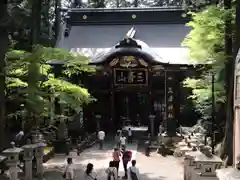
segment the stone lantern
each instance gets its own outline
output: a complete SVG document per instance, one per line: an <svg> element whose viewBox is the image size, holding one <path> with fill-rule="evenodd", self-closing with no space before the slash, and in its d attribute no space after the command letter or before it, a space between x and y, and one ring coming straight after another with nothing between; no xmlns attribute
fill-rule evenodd
<svg viewBox="0 0 240 180"><path fill-rule="evenodd" d="M42 142L40 142L36 144L36 148L35 152L36 162L37 171L37 175L41 180L43 176L43 163L44 149L46 146L46 144Z"/></svg>
<svg viewBox="0 0 240 180"><path fill-rule="evenodd" d="M26 145L22 146L22 148L24 151L24 156L23 156L25 163L25 180L32 180L32 161L34 157L34 150L36 149L36 145L35 144L31 144L31 142L29 139L28 142Z"/></svg>
<svg viewBox="0 0 240 180"><path fill-rule="evenodd" d="M18 180L18 174L17 165L19 161L19 154L24 150L21 148L17 148L15 147L15 143L11 143L13 147L9 149L4 150L3 153L7 158L6 162L7 164L8 167L9 165L9 170L10 180Z"/></svg>

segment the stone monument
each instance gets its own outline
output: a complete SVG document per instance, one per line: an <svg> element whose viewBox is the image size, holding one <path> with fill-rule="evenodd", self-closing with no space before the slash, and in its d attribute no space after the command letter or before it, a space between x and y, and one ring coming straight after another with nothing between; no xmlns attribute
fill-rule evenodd
<svg viewBox="0 0 240 180"><path fill-rule="evenodd" d="M68 153L69 147L68 147L70 143L70 139L68 137L68 131L67 126L64 119L62 117L59 122L58 128L56 134L57 132L57 138L54 144L55 153Z"/></svg>

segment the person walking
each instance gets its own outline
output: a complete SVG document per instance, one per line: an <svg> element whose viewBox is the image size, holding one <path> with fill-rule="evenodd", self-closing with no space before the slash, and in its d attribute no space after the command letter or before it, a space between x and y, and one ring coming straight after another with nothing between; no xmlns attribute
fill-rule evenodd
<svg viewBox="0 0 240 180"><path fill-rule="evenodd" d="M67 164L64 171L63 178L66 180L73 180L74 176L74 171L72 158L67 158Z"/></svg>
<svg viewBox="0 0 240 180"><path fill-rule="evenodd" d="M114 161L110 161L109 163L109 167L107 168L105 172L107 173L107 180L117 180L118 178L117 168L115 166Z"/></svg>
<svg viewBox="0 0 240 180"><path fill-rule="evenodd" d="M21 142L24 136L24 132L25 131L21 130L16 134L15 139L17 146L21 146Z"/></svg>
<svg viewBox="0 0 240 180"><path fill-rule="evenodd" d="M127 175L128 180L139 180L140 179L139 176L139 171L137 167L136 166L136 160L132 160L132 166L128 168L128 177Z"/></svg>
<svg viewBox="0 0 240 180"><path fill-rule="evenodd" d="M132 143L132 129L130 128L128 128L128 143Z"/></svg>
<svg viewBox="0 0 240 180"><path fill-rule="evenodd" d="M98 132L99 148L101 151L103 148L103 144L105 136L105 132L101 130L101 131Z"/></svg>
<svg viewBox="0 0 240 180"><path fill-rule="evenodd" d="M87 166L87 167L84 174L84 180L97 180L97 177L96 173L93 172L93 169L94 167L92 163L88 163Z"/></svg>
<svg viewBox="0 0 240 180"><path fill-rule="evenodd" d="M117 170L118 173L120 161L121 153L118 148L114 148L113 154L112 155L114 164Z"/></svg>
<svg viewBox="0 0 240 180"><path fill-rule="evenodd" d="M125 149L126 147L126 137L122 135L120 138L120 145L122 149Z"/></svg>
<svg viewBox="0 0 240 180"><path fill-rule="evenodd" d="M129 161L131 161L132 156L132 152L128 150L124 149L122 152L122 159L124 170L125 173L123 178L126 179L127 179L127 166Z"/></svg>
<svg viewBox="0 0 240 180"><path fill-rule="evenodd" d="M120 138L121 137L120 133L121 135L120 131L117 131L115 138L115 143L117 148L120 148Z"/></svg>

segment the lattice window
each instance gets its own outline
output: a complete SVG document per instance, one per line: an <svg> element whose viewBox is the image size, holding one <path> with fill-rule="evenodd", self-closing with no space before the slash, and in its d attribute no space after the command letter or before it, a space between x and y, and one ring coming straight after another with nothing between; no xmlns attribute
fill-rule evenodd
<svg viewBox="0 0 240 180"><path fill-rule="evenodd" d="M235 99L239 100L240 98L240 75L237 75L236 78L236 88L235 95Z"/></svg>

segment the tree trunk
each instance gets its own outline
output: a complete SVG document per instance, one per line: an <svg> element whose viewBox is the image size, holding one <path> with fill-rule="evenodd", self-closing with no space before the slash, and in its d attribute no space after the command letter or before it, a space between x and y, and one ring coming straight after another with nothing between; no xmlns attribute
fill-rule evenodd
<svg viewBox="0 0 240 180"><path fill-rule="evenodd" d="M55 0L55 23L54 21L55 25L55 29L54 27L55 31L55 38L57 41L57 39L59 35L60 26L61 22L61 15L60 11L61 5L61 0Z"/></svg>
<svg viewBox="0 0 240 180"><path fill-rule="evenodd" d="M32 18L31 37L31 46L33 54L34 52L34 46L38 44L40 39L41 23L41 14L42 4L42 0L34 0L32 6ZM35 59L37 58L33 56L30 60L28 67L28 79L27 77L28 83L28 101L33 102L36 100L36 90L38 89L37 84L37 83L39 79L39 68L38 63L39 59ZM34 125L37 125L38 121L34 115L35 115L32 106L33 104L32 103L28 104L28 114L32 121L33 120Z"/></svg>
<svg viewBox="0 0 240 180"><path fill-rule="evenodd" d="M39 43L40 36L41 24L41 14L42 4L42 0L34 0L32 6L32 19L31 36L31 45L35 45Z"/></svg>
<svg viewBox="0 0 240 180"><path fill-rule="evenodd" d="M116 7L118 8L120 5L120 0L116 0Z"/></svg>
<svg viewBox="0 0 240 180"><path fill-rule="evenodd" d="M3 0L3 1L0 6L0 150L4 148L5 144L5 120L5 65L6 67L5 55L8 49L9 41L8 37L7 24L6 24L8 19L7 18L7 0Z"/></svg>
<svg viewBox="0 0 240 180"><path fill-rule="evenodd" d="M234 82L234 78L235 60L233 56L232 35L232 23L231 25L232 18L230 14L230 12L227 18L226 16L225 27L225 51L226 61L225 65L226 73L226 80L225 78L226 84L225 82L226 90L226 101L227 99L226 106L226 118L225 133L222 146L221 157L223 158L227 158L227 165L232 165L233 159L233 100ZM224 0L224 6L226 10L230 10L231 8L231 0Z"/></svg>

